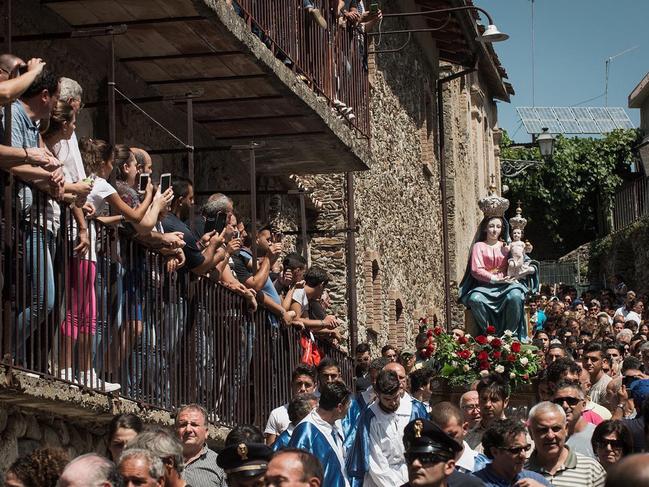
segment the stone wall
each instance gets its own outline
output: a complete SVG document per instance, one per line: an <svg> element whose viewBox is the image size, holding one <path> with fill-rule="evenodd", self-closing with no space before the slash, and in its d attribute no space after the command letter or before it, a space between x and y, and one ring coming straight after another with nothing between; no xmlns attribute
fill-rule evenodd
<svg viewBox="0 0 649 487"><path fill-rule="evenodd" d="M356 237L356 285L358 300L359 342L368 341L379 346L389 341L400 346L411 345L417 321L422 316L435 314L442 316L444 303L439 172L433 148L436 128L434 124L434 99L435 63L426 57L418 43L412 42L398 54L388 54L371 57L371 132L372 165L370 170L354 174L355 198L355 213L358 230ZM314 225L320 230L338 230L338 235L314 238L311 243L311 257L314 264L323 264L335 276L332 283L335 311L345 318L347 309L345 260L346 242L345 236L346 216L344 175L309 177L309 183L325 206ZM380 49L396 48L404 42L393 37L384 37ZM407 25L387 20L382 28L392 30Z"/></svg>
<svg viewBox="0 0 649 487"><path fill-rule="evenodd" d="M628 287L642 294L649 293L649 236L649 219L645 218L620 231L616 232L594 242L587 244L588 252L582 251L582 256L588 256L588 265L587 272L591 286L610 286L610 278L615 274L621 274Z"/></svg>
<svg viewBox="0 0 649 487"><path fill-rule="evenodd" d="M167 411L147 407L126 399L73 387L60 381L34 377L3 366L0 370L0 472L4 472L18 457L43 446L64 448L71 458L87 452L107 453L106 432L113 415L128 413L137 414L145 424L153 424L164 427L173 426L173 416ZM229 430L225 428L209 425L209 442L212 447L221 446Z"/></svg>

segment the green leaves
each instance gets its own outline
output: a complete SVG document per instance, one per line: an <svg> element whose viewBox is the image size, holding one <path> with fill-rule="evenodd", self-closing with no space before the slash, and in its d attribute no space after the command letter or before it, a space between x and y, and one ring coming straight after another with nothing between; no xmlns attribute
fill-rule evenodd
<svg viewBox="0 0 649 487"><path fill-rule="evenodd" d="M554 156L543 164L535 165L522 175L514 178L505 178L503 182L511 188L507 196L512 202L523 201L524 215L530 220L527 229L528 237L533 241L540 237L547 248L557 244L554 252L565 252L593 239L603 232L602 224L608 217L612 199L624 176L630 173L630 166L636 157L634 149L640 138L639 130L617 130L599 138L568 138L558 135L555 145ZM501 144L501 159L542 160L538 148L511 148L512 141L504 134Z"/></svg>

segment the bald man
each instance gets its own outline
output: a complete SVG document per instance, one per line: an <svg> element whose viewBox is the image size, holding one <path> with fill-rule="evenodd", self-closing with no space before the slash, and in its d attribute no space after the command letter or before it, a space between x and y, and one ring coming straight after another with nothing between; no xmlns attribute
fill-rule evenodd
<svg viewBox="0 0 649 487"><path fill-rule="evenodd" d="M468 429L471 430L480 423L481 417L479 406L479 396L477 390L470 390L463 394L460 399L460 405L463 415L464 421L468 423Z"/></svg>
<svg viewBox="0 0 649 487"><path fill-rule="evenodd" d="M626 457L611 467L607 473L605 487L618 487L641 486L649 485L649 453L631 455Z"/></svg>

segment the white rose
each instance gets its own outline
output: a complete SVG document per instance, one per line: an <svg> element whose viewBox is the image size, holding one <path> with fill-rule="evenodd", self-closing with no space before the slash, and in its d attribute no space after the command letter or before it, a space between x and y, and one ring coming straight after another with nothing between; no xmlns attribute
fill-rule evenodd
<svg viewBox="0 0 649 487"><path fill-rule="evenodd" d="M469 334L465 334L465 336L467 339L471 338L471 335Z"/></svg>
<svg viewBox="0 0 649 487"><path fill-rule="evenodd" d="M529 360L527 357L522 357L520 360L521 365L526 366L528 364Z"/></svg>
<svg viewBox="0 0 649 487"><path fill-rule="evenodd" d="M502 347L502 348L505 352L509 352L510 350L510 346L508 344L504 344Z"/></svg>
<svg viewBox="0 0 649 487"><path fill-rule="evenodd" d="M489 371L487 370L481 370L480 372L480 376L483 377L487 377L489 375Z"/></svg>
<svg viewBox="0 0 649 487"><path fill-rule="evenodd" d="M463 368L464 372L468 372L470 370L470 366L468 364L464 364Z"/></svg>
<svg viewBox="0 0 649 487"><path fill-rule="evenodd" d="M514 379L516 376L516 374L512 372L510 374L510 379Z"/></svg>
<svg viewBox="0 0 649 487"><path fill-rule="evenodd" d="M491 335L488 335L487 338L487 342L489 343L495 338Z"/></svg>
<svg viewBox="0 0 649 487"><path fill-rule="evenodd" d="M505 330L504 335L508 337L509 337L513 336L513 332L510 330Z"/></svg>
<svg viewBox="0 0 649 487"><path fill-rule="evenodd" d="M452 361L451 364L453 368L454 366L454 368L458 366L456 365L458 365L456 361Z"/></svg>
<svg viewBox="0 0 649 487"><path fill-rule="evenodd" d="M504 366L500 365L498 365L497 367L496 365L495 372L501 374L505 371L505 370Z"/></svg>

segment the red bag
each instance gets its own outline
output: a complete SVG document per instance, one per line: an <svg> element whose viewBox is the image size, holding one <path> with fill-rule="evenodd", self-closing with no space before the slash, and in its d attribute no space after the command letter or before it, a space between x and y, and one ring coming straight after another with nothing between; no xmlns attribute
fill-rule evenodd
<svg viewBox="0 0 649 487"><path fill-rule="evenodd" d="M317 367L321 361L322 357L320 350L319 350L312 333L308 332L309 333L302 333L300 339L300 344L302 348L302 352L300 362L307 365Z"/></svg>

